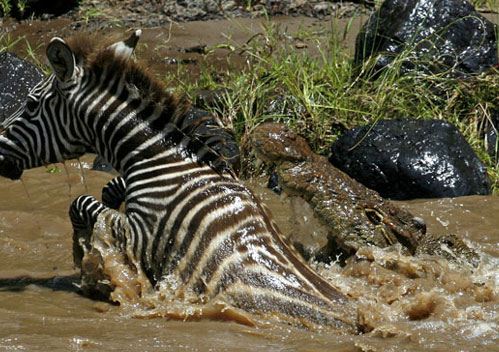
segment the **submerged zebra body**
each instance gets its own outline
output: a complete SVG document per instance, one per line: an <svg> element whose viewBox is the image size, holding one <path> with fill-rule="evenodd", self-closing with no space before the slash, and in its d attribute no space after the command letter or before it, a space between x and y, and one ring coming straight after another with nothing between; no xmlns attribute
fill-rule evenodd
<svg viewBox="0 0 499 352"><path fill-rule="evenodd" d="M0 175L17 179L24 169L79 156L90 150L104 156L122 176L103 189L103 203L90 196L81 196L74 201L70 209L75 239L75 261L79 261L90 243L93 227L100 215L112 213L112 235L132 261L138 262L152 284L157 285L163 278L173 275L181 280L181 289L201 295L208 300L220 299L237 308L258 314L283 316L305 324L329 325L353 331L355 324L350 301L308 267L292 248L287 245L258 200L230 171L222 154L215 148L224 138L195 135L196 124L189 121L184 107L129 59L140 34L138 30L129 39L96 51L86 41L67 44L62 39L54 38L47 48L47 56L55 72L29 95L25 110L4 122L4 131L0 138ZM124 200L125 213L115 211Z"/></svg>

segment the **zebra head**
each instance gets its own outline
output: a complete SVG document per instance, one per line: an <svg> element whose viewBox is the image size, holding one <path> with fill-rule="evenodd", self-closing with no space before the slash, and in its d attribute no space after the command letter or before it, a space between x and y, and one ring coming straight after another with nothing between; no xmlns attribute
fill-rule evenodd
<svg viewBox="0 0 499 352"><path fill-rule="evenodd" d="M6 119L0 125L0 176L7 177L11 179L19 179L22 174L23 170L78 157L87 152L93 152L95 148L91 140L92 136L86 131L78 113L81 100L86 88L92 85L97 78L86 72L85 63L87 54L81 45L76 51L62 39L58 37L54 37L47 46L46 54L53 72L30 91L23 107ZM127 40L117 42L103 49L117 57L128 60L132 54L141 34L141 30L136 30Z"/></svg>

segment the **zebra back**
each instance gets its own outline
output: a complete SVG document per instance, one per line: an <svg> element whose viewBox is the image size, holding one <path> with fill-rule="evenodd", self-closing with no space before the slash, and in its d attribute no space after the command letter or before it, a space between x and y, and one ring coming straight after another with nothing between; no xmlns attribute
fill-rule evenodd
<svg viewBox="0 0 499 352"><path fill-rule="evenodd" d="M234 133L225 127L219 119L206 111L192 107L185 96L177 97L167 92L162 82L158 81L147 69L135 62L116 55L114 46L97 42L93 37L79 35L68 40L68 44L74 51L77 61L86 66L86 69L100 77L101 81L111 80L115 75L122 75L123 79L132 91L140 92L141 98L146 98L152 103L161 106L163 113L154 121L150 121L149 126L156 131L168 131L168 138L167 143L181 145L200 165L208 165L220 174L227 173L234 177L239 173L239 148ZM123 42L128 45L135 45L138 37L133 35L128 40Z"/></svg>
<svg viewBox="0 0 499 352"><path fill-rule="evenodd" d="M89 149L95 150L113 164L125 181L114 186L117 193L109 192L110 198L103 203L90 196L77 197L70 211L77 249L88 249L89 242L99 236L94 231L100 216L107 214L113 238L131 262L138 262L152 284L156 286L173 274L181 285L174 290L178 296L188 291L211 300L219 299L231 306L259 314L281 315L290 320L308 322L312 324L346 327L352 330L354 324L348 299L311 269L287 243L259 201L249 189L235 178L219 173L225 162L220 149L227 138L217 124L206 115L192 110L190 115L188 104L165 92L164 87L129 58L139 34L137 30L129 40L111 45L102 50L92 51L85 38L69 45L61 38L54 38L46 49L55 74L43 84L39 94L28 102L26 111L8 126L6 134L0 137L0 151L19 150L19 156L11 156L14 163L24 157L30 168L52 160L65 160L82 154ZM124 214L114 210L121 199L125 199ZM36 163L28 160L32 155Z"/></svg>

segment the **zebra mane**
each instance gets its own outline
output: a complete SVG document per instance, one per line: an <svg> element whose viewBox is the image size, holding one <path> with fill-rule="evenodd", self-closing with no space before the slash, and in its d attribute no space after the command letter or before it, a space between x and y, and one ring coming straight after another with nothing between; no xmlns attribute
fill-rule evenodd
<svg viewBox="0 0 499 352"><path fill-rule="evenodd" d="M178 97L166 91L166 87L143 67L132 60L128 60L118 55L109 47L109 43L100 43L92 37L79 35L67 41L75 55L77 64L84 66L86 70L96 73L98 77L103 74L110 78L116 75L123 75L125 82L129 85L136 87L141 97L153 103L160 105L167 113L164 119L159 119L150 125L152 129L164 131L173 127L177 133L177 143L182 140L188 153L201 163L211 166L218 173L228 172L232 175L238 171L239 153L234 151L238 148L233 134L221 125L220 121L207 112L200 113L201 110L191 108L189 101L186 97Z"/></svg>
<svg viewBox="0 0 499 352"><path fill-rule="evenodd" d="M84 66L88 70L101 74L105 74L110 77L117 75L124 75L125 79L128 84L136 86L141 95L150 101L163 105L171 111L186 111L189 107L186 99L178 99L172 94L166 92L165 86L144 68L138 64L133 60L129 60L119 55L116 55L114 50L109 46L114 40L98 41L94 36L88 36L78 35L68 40L68 44L71 48L76 57L77 63Z"/></svg>

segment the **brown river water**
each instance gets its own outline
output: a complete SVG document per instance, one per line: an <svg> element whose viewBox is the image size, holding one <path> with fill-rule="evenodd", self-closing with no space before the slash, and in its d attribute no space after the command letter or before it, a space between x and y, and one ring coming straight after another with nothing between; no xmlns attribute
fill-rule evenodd
<svg viewBox="0 0 499 352"><path fill-rule="evenodd" d="M441 351L499 351L498 313L499 257L499 196L476 196L453 199L425 200L397 203L426 220L430 233L456 233L481 254L481 265L473 271L434 257L414 258L401 255L395 250L362 249L346 266L314 264L316 270L358 303L359 317L375 330L365 335L347 335L325 330L310 331L277 321L259 322L257 328L236 323L207 320L195 321L169 320L161 316L161 303L150 313L156 297L150 298L148 302L137 302L125 295L116 298L120 305L93 300L80 294L78 288L79 272L73 268L72 247L72 233L68 213L70 202L80 194L100 195L101 187L113 176L89 169L92 158L88 156L79 161L26 171L20 181L0 180L0 351L101 351L105 350L138 351ZM217 49L207 58L195 53L187 53L182 49L198 45L216 46L222 43L242 44L261 29L261 22L253 20L178 23L167 29L146 29L137 56L145 59L147 65L157 72L176 69L169 58L181 59L191 65L194 75L201 65L227 66L227 50ZM261 186L262 182L253 181L247 183L269 207L283 233L291 238L300 231L319 241L324 232L307 205L298 199L277 196ZM53 35L66 37L72 33L68 20L56 20L51 22L34 21L23 25L4 23L1 30L9 33L13 38L24 37L13 49L24 54L27 41L39 52ZM311 31L328 35L324 23L311 19L282 18L275 20L287 31ZM351 24L345 43L351 50L356 31L365 18L339 21L339 30ZM110 30L106 33L124 32L122 28ZM313 54L314 48L310 43L307 50Z"/></svg>
<svg viewBox="0 0 499 352"><path fill-rule="evenodd" d="M499 197L481 196L399 203L427 221L429 232L455 232L481 253L482 263L473 274L469 268L460 268L439 258L414 258L401 255L397 251L366 249L344 267L337 265L315 265L321 274L358 302L361 315L374 329L371 333L360 335L346 335L326 330L311 331L276 321L259 322L257 328L236 323L207 320L195 321L174 321L150 313L150 306L132 303L121 297L121 306L86 298L78 292L78 272L73 268L71 227L67 212L73 198L86 193L98 196L102 187L112 175L88 169L92 158L88 156L79 161L25 171L21 181L0 180L0 351L37 350L78 351L82 350L199 351L434 351L498 351L498 303L497 286L499 282ZM316 236L320 230L306 205L295 199L278 196L260 186L261 182L253 181L248 184L270 208L282 231L287 235L300 231Z"/></svg>

